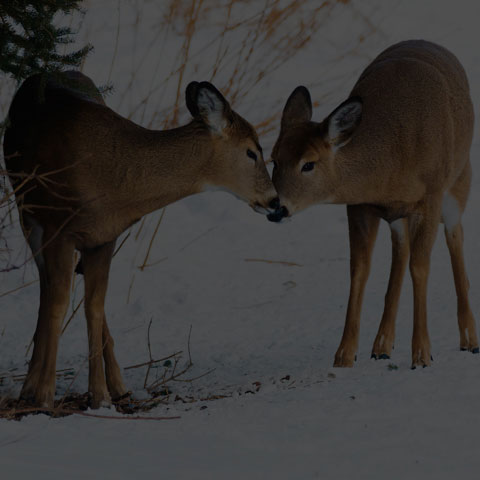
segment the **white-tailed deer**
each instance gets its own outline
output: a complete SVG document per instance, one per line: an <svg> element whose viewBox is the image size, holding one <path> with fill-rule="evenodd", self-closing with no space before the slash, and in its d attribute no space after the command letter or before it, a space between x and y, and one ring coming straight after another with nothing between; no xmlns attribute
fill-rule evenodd
<svg viewBox="0 0 480 480"><path fill-rule="evenodd" d="M405 269L409 255L414 297L414 323L412 343L412 367L429 365L431 361L430 343L427 328L427 286L431 250L435 239L439 222L443 222L452 265L458 302L458 322L460 333L460 349L479 353L474 317L469 306L468 293L469 286L463 258L463 233L461 219L469 192L471 177L469 154L473 133L474 115L466 74L456 57L443 47L424 41L407 41L392 46L379 55L360 76L349 97L321 123L311 122L312 106L308 89L299 86L290 96L283 111L280 134L272 153L274 163L273 179L282 207L268 217L274 222L314 204L325 203L346 204L349 224L351 286L344 333L333 364L340 367L353 366L358 345L361 305L380 217L390 223L392 242L392 264L383 317L373 347L372 358L389 358L394 342L396 313Z"/></svg>
<svg viewBox="0 0 480 480"><path fill-rule="evenodd" d="M14 189L31 176L16 193L22 227L38 267L40 279L40 305L33 352L21 397L41 406L53 407L55 387L55 368L59 336L68 305L75 249L81 252L85 286L85 302L89 347L89 389L92 407L96 408L124 395L126 391L113 350L113 342L105 320L104 305L110 265L116 239L126 229L146 214L187 196L204 191L210 187L227 189L246 201L256 210L269 211L278 206L278 198L266 168L256 132L249 123L233 111L218 90L207 82L191 82L186 89L186 104L194 119L185 126L165 131L147 130L118 115L106 106L91 80L79 73L67 73L60 83L58 78L35 75L26 80L14 97L9 113L9 125L4 137L4 155Z"/></svg>

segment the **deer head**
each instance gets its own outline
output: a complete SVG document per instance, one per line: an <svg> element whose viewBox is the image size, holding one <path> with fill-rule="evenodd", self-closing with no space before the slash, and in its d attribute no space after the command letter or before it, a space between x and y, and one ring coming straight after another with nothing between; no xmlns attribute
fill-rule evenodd
<svg viewBox="0 0 480 480"><path fill-rule="evenodd" d="M211 156L206 167L208 171L205 175L203 190L227 190L250 205L255 210L262 213L269 213L278 206L277 194L267 171L258 137L253 126L231 109L230 105L220 92L211 84L207 82L192 82L186 88L186 104L194 119L206 128L211 142Z"/></svg>
<svg viewBox="0 0 480 480"><path fill-rule="evenodd" d="M281 207L268 216L271 221L280 221L284 216L289 216L316 203L335 203L335 193L339 185L340 171L343 158L339 158L340 149L348 143L361 120L362 102L358 97L349 98L338 107L321 123L312 122L312 105L309 92L305 87L301 86L296 88L287 101L282 116L280 134L272 152L272 158L274 163L273 182L280 199Z"/></svg>

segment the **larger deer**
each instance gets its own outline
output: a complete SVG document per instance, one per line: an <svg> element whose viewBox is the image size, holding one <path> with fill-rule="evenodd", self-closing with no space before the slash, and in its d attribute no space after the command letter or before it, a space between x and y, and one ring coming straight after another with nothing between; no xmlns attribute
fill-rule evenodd
<svg viewBox="0 0 480 480"><path fill-rule="evenodd" d="M67 73L65 81L38 75L26 80L15 96L9 111L9 125L4 137L4 152L7 166L16 195L22 227L39 271L40 283L40 305L33 352L21 397L43 407L52 407L55 393L55 368L59 336L68 305L75 249L81 252L85 286L85 302L89 347L89 388L92 408L110 404L112 399L123 396L126 392L105 318L104 305L110 265L116 239L126 229L146 214L187 196L201 192L211 187L227 189L248 202L254 209L265 211L277 206L278 198L265 166L255 130L249 123L231 109L228 103L214 86L206 82L191 82L186 89L186 104L194 119L186 125L172 130L156 131L145 129L118 115L106 106L91 80L79 73Z"/></svg>
<svg viewBox="0 0 480 480"><path fill-rule="evenodd" d="M355 85L349 97L321 123L311 122L312 106L308 89L299 86L290 96L283 111L280 134L272 153L275 165L272 178L283 206L269 219L278 221L313 204L324 203L346 204L349 224L351 287L343 336L333 364L339 367L353 367L358 345L361 305L380 217L390 223L392 242L392 264L383 317L373 347L372 358L390 358L394 340L394 325L403 277L409 255L414 297L414 323L412 343L412 367L431 365L431 350L427 327L427 285L431 252L439 222L443 222L452 265L458 302L458 322L460 333L460 349L479 353L475 323L468 300L469 283L465 269L463 253L463 233L461 219L470 189L471 171L469 156L473 133L474 115L465 71L455 56L443 47L424 41L407 41L392 46L379 55L364 71Z"/></svg>

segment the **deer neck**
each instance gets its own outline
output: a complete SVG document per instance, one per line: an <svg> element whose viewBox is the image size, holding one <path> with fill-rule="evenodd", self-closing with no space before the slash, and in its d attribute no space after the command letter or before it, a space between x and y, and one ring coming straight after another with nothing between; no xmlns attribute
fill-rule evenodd
<svg viewBox="0 0 480 480"><path fill-rule="evenodd" d="M174 129L162 131L155 131L143 129L135 133L134 138L123 138L129 143L128 148L131 153L128 165L124 165L123 182L116 182L121 185L118 194L121 198L115 200L129 211L132 217L139 218L166 205L201 191L209 169L209 164L213 154L213 146L208 131L196 122Z"/></svg>
<svg viewBox="0 0 480 480"><path fill-rule="evenodd" d="M368 152L360 152L355 148L349 148L351 145L346 145L343 149L339 150L333 160L334 177L335 189L330 203L351 205L358 204L372 204L380 202L383 197L385 187L384 176L378 175L377 166L374 159L366 169L364 158L368 158Z"/></svg>

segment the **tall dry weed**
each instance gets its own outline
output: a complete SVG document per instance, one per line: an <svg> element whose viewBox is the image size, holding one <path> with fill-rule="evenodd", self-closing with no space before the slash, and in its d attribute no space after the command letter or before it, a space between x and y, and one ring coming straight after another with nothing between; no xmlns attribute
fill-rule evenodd
<svg viewBox="0 0 480 480"><path fill-rule="evenodd" d="M132 2L129 12L131 20L127 29L122 23L121 10L122 2L109 1L114 14L118 9L118 25L112 35L115 43L111 59L101 59L110 64L107 80L123 85L117 105L112 106L143 126L154 128L172 128L184 121L183 93L188 82L194 79L211 81L221 90L234 108L256 100L255 92L264 91L280 69L301 52L330 24L336 11L341 13L354 8L349 0L169 0L149 3L149 18L145 18L142 2ZM8 241L9 229L15 216L12 212L14 202L4 180L0 189L0 271L9 271L22 265L30 256L26 249L21 253L12 254ZM268 104L252 110L252 119L261 137L276 129L285 98L270 97ZM160 222L157 217L141 224L142 234L132 235L129 240L138 243L138 257L145 258L141 271L145 268ZM125 62L125 54L119 47L123 34L132 39L131 70L127 81L120 82L113 74L118 62ZM5 118L11 98L4 91L13 92L13 84L7 79L0 79L0 116ZM146 21L154 31L147 41L140 44L136 41L145 34ZM72 316L77 312L82 299L77 300L73 294ZM360 42L373 31L365 20L365 34L357 40ZM171 70L165 71L165 58L174 59ZM145 86L141 95L130 94L139 90L139 83ZM147 242L148 248L143 254L139 251ZM135 279L133 275L129 291L129 298ZM324 43L319 43L319 59L322 55L321 47ZM146 79L144 66L150 65ZM349 52L340 52L344 57Z"/></svg>
<svg viewBox="0 0 480 480"><path fill-rule="evenodd" d="M176 58L177 62L171 71L158 78L159 64L151 77L156 79L142 97L135 102L128 113L130 118L137 120L149 127L166 128L177 126L179 122L179 111L183 101L183 91L190 78L186 78L186 72L215 83L228 99L235 109L249 93L262 87L275 75L276 71L306 47L312 39L329 21L333 11L341 4L346 9L350 0L255 0L171 0L158 17L156 41L152 42L144 53L145 57L155 51L162 52L162 43L168 41L169 57ZM279 114L278 109L271 109L265 117L254 119L261 135L268 129ZM135 73L133 73L129 86L135 85ZM135 23L131 28L140 29L140 23ZM175 91L175 95L165 96L167 92Z"/></svg>

